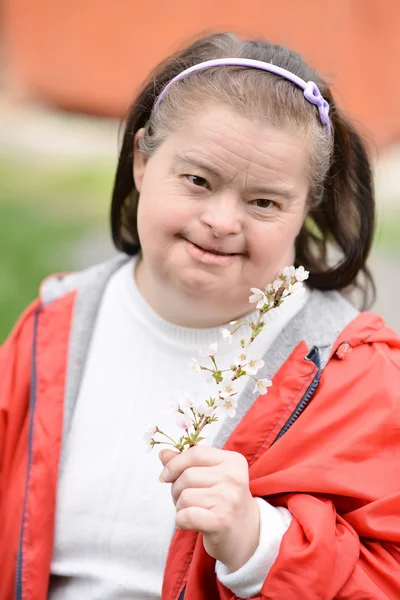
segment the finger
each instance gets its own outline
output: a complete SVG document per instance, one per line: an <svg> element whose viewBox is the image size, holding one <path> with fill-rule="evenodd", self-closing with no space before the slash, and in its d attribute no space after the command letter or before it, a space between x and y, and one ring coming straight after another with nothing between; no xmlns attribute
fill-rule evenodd
<svg viewBox="0 0 400 600"><path fill-rule="evenodd" d="M219 483L220 479L219 471L214 467L190 467L184 471L172 485L171 488L171 493L175 503L176 503L183 490L189 488L209 488Z"/></svg>
<svg viewBox="0 0 400 600"><path fill-rule="evenodd" d="M176 516L176 526L180 529L195 531L206 535L220 532L219 531L219 518L213 511L200 507L192 506L179 511Z"/></svg>
<svg viewBox="0 0 400 600"><path fill-rule="evenodd" d="M184 509L192 507L205 508L203 509L211 510L216 507L217 499L216 495L212 489L202 488L186 488L181 493L176 504L176 511L178 512Z"/></svg>
<svg viewBox="0 0 400 600"><path fill-rule="evenodd" d="M229 458L230 452L207 446L195 446L182 453L178 454L170 460L160 476L160 481L173 483L184 471L190 467L201 466L215 466L220 464L225 460Z"/></svg>
<svg viewBox="0 0 400 600"><path fill-rule="evenodd" d="M180 453L178 452L167 449L163 449L159 454L159 458L161 461L164 467L175 457Z"/></svg>

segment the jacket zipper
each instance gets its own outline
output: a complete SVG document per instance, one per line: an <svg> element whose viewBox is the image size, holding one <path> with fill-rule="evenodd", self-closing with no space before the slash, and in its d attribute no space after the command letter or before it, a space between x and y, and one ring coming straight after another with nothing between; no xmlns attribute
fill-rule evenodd
<svg viewBox="0 0 400 600"><path fill-rule="evenodd" d="M28 461L23 508L19 547L17 556L16 575L16 600L22 600L22 585L23 541L23 537L25 521L25 514L27 502L29 478L32 458L33 436L34 413L36 402L36 391L37 373L36 362L37 340L38 319L40 308L36 310L34 322L34 329L32 349L32 364L31 383L30 406L30 418L28 444Z"/></svg>
<svg viewBox="0 0 400 600"><path fill-rule="evenodd" d="M305 359L314 363L317 368L317 371L311 383L308 387L305 393L288 419L271 444L272 446L279 438L283 436L299 417L309 403L319 383L322 371L319 351L317 347L313 346Z"/></svg>
<svg viewBox="0 0 400 600"><path fill-rule="evenodd" d="M310 402L315 391L318 386L322 372L320 355L317 347L313 346L305 358L305 360L313 362L317 369L317 371L311 383L308 387L305 393L288 419L271 444L272 446L279 438L283 436L298 418ZM185 596L186 584L178 598L178 600L184 600Z"/></svg>

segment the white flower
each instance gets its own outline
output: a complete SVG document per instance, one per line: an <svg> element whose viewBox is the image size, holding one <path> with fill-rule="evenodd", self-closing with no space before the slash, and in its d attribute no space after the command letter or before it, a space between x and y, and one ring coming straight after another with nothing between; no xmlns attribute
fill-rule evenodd
<svg viewBox="0 0 400 600"><path fill-rule="evenodd" d="M277 292L282 286L286 282L282 281L284 280L278 279L274 281L272 285L274 291Z"/></svg>
<svg viewBox="0 0 400 600"><path fill-rule="evenodd" d="M180 407L178 399L174 399L168 403L166 411L166 414L170 415L174 414L178 412Z"/></svg>
<svg viewBox="0 0 400 600"><path fill-rule="evenodd" d="M178 427L184 429L187 433L188 429L192 426L192 419L190 415L185 413L186 414L178 414L176 422L177 422Z"/></svg>
<svg viewBox="0 0 400 600"><path fill-rule="evenodd" d="M247 361L248 360L247 353L245 350L243 350L238 357L234 359L234 365L238 367L243 366Z"/></svg>
<svg viewBox="0 0 400 600"><path fill-rule="evenodd" d="M296 270L294 266L287 266L286 268L285 266L281 272L281 276L289 279L296 276L295 275Z"/></svg>
<svg viewBox="0 0 400 600"><path fill-rule="evenodd" d="M231 417L235 416L237 405L237 401L236 397L226 397L224 398L218 398L215 403L218 409L221 414L226 414Z"/></svg>
<svg viewBox="0 0 400 600"><path fill-rule="evenodd" d="M256 383L253 393L259 392L262 395L267 393L267 388L271 386L272 385L272 381L268 379L260 379L262 380L257 380Z"/></svg>
<svg viewBox="0 0 400 600"><path fill-rule="evenodd" d="M143 437L143 441L144 439L145 443L150 445L153 439L153 437L156 433L158 431L158 427L156 425L152 423L148 423L145 427L145 431Z"/></svg>
<svg viewBox="0 0 400 600"><path fill-rule="evenodd" d="M252 303L257 303L255 308L259 309L262 308L267 301L266 297L264 292L258 288L250 288L253 293L249 298L249 302Z"/></svg>
<svg viewBox="0 0 400 600"><path fill-rule="evenodd" d="M214 357L218 350L218 344L216 343L212 343L214 344L210 344L210 345L207 349L203 349L199 350L199 352L200 356L207 357Z"/></svg>
<svg viewBox="0 0 400 600"><path fill-rule="evenodd" d="M235 388L235 382L233 382L229 376L225 375L223 381L219 384L219 388L220 392L219 393L220 397L225 398L237 393L236 389Z"/></svg>
<svg viewBox="0 0 400 600"><path fill-rule="evenodd" d="M214 407L210 406L204 401L199 401L201 402L196 403L195 408L196 412L200 415L202 415L206 417L210 417L213 415L214 411Z"/></svg>
<svg viewBox="0 0 400 600"><path fill-rule="evenodd" d="M303 266L299 266L295 271L295 276L297 281L300 282L305 281L309 276L309 271L305 270Z"/></svg>
<svg viewBox="0 0 400 600"><path fill-rule="evenodd" d="M216 343L214 343L209 346L209 356L215 356L218 350L218 344Z"/></svg>
<svg viewBox="0 0 400 600"><path fill-rule="evenodd" d="M198 361L194 358L192 358L191 367L196 373L201 373L202 369L201 370L201 366Z"/></svg>
<svg viewBox="0 0 400 600"><path fill-rule="evenodd" d="M180 400L179 405L181 409L181 410L186 411L191 408L195 408L195 401L192 395L186 392L182 400Z"/></svg>
<svg viewBox="0 0 400 600"><path fill-rule="evenodd" d="M265 364L264 360L260 359L250 359L247 363L245 369L247 373L251 375L255 375L264 365Z"/></svg>
<svg viewBox="0 0 400 600"><path fill-rule="evenodd" d="M273 286L271 283L266 286L265 291L266 294L270 294L274 292Z"/></svg>
<svg viewBox="0 0 400 600"><path fill-rule="evenodd" d="M294 284L290 285L289 289L289 293L292 295L302 296L305 292L305 289L303 283L299 281L296 281Z"/></svg>
<svg viewBox="0 0 400 600"><path fill-rule="evenodd" d="M204 382L207 386L212 386L214 387L216 382L213 376L213 371L209 370L202 370L202 378Z"/></svg>
<svg viewBox="0 0 400 600"><path fill-rule="evenodd" d="M229 343L232 343L233 338L232 334L230 330L226 328L222 328L224 329L221 329L221 334L224 340L225 340Z"/></svg>

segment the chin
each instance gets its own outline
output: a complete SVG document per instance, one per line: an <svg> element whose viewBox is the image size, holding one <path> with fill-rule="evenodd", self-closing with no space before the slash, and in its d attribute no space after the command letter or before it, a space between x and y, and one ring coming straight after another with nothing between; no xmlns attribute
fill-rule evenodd
<svg viewBox="0 0 400 600"><path fill-rule="evenodd" d="M197 297L208 297L215 294L220 296L224 292L229 284L226 282L221 281L221 278L205 271L201 271L200 269L182 269L173 275L174 285L183 290L186 294Z"/></svg>

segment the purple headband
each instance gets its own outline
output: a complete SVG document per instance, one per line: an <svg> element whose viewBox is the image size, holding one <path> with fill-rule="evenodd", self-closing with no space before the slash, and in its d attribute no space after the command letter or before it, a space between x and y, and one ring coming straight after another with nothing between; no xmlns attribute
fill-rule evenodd
<svg viewBox="0 0 400 600"><path fill-rule="evenodd" d="M323 97L317 85L312 81L307 82L291 72L285 69L267 62L242 58L224 58L220 59L210 60L195 65L183 71L169 81L160 94L156 101L152 112L155 113L167 90L173 83L196 71L218 66L241 66L259 69L270 72L286 79L292 82L303 90L304 97L318 108L321 123L327 127L329 132L331 131L331 125L329 117L329 104Z"/></svg>

